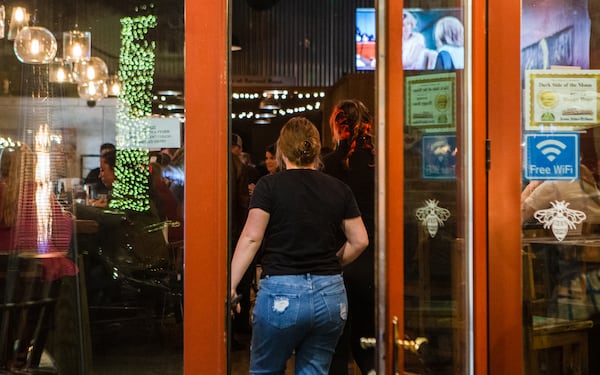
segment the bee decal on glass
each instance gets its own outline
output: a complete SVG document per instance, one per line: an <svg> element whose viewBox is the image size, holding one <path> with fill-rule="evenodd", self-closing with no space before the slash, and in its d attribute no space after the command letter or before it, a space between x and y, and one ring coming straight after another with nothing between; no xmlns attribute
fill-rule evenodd
<svg viewBox="0 0 600 375"><path fill-rule="evenodd" d="M426 227L428 232L432 238L436 235L439 227L444 225L444 222L451 216L450 211L444 208L438 207L439 201L432 199L425 201L425 206L417 209L416 214L417 219L420 220L423 226Z"/></svg>
<svg viewBox="0 0 600 375"><path fill-rule="evenodd" d="M558 241L562 241L566 236L569 229L575 229L577 224L579 224L586 219L586 214L581 211L568 208L570 202L560 201L551 202L552 208L539 210L534 213L534 217L541 223L545 229L551 228L552 231L555 237Z"/></svg>

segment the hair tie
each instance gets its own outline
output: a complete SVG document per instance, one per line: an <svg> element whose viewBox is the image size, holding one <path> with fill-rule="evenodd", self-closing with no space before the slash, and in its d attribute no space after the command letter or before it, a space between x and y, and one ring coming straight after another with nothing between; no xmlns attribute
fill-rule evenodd
<svg viewBox="0 0 600 375"><path fill-rule="evenodd" d="M310 155L310 151L312 147L311 143L307 140L306 140L304 141L303 142L304 150L301 151L302 156L308 156Z"/></svg>

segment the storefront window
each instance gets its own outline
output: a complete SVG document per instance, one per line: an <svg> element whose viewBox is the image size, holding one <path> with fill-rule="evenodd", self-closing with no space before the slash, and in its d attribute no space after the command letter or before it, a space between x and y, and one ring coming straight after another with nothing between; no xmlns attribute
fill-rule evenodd
<svg viewBox="0 0 600 375"><path fill-rule="evenodd" d="M1 283L0 370L20 371L41 369L50 373L70 374L149 373L160 367L162 373L179 374L183 372L182 348L183 252L184 121L183 64L184 27L183 0L146 3L135 1L64 1L47 4L30 3L19 9L10 5L0 5L0 107L4 116L0 126L0 260Z"/></svg>
<svg viewBox="0 0 600 375"><path fill-rule="evenodd" d="M600 26L597 21L599 9L593 2L581 1L566 3L559 1L543 2L525 0L522 4L521 53L523 123L523 184L521 201L523 272L523 288L526 373L598 373L600 365L594 354L599 346L598 320L600 259L598 255L599 241L600 205L598 183L598 127L600 120L597 101L600 63L593 42ZM551 24L546 23L547 18L557 20Z"/></svg>

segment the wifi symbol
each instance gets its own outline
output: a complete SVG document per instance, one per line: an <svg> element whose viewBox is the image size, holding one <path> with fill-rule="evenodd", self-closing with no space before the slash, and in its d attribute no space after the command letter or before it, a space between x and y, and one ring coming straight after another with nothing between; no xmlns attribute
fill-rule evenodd
<svg viewBox="0 0 600 375"><path fill-rule="evenodd" d="M547 159L551 162L555 160L557 156L561 154L562 150L566 149L567 145L557 140L553 139L550 139L539 142L536 146L537 149L541 150L541 153L546 156Z"/></svg>

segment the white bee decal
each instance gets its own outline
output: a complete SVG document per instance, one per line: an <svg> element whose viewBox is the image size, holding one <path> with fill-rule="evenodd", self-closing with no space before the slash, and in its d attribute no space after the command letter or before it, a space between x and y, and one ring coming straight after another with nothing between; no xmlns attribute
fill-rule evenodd
<svg viewBox="0 0 600 375"><path fill-rule="evenodd" d="M438 207L439 201L432 199L425 201L425 206L417 209L416 214L417 219L421 221L422 225L426 227L431 237L435 237L437 233L439 227L444 225L444 222L451 216L450 211L444 208Z"/></svg>
<svg viewBox="0 0 600 375"><path fill-rule="evenodd" d="M562 241L566 236L569 229L575 229L577 224L579 224L586 219L586 214L581 211L568 208L570 202L560 201L550 202L553 208L539 210L534 213L534 217L541 223L542 223L545 229L551 228L554 235L558 241Z"/></svg>

